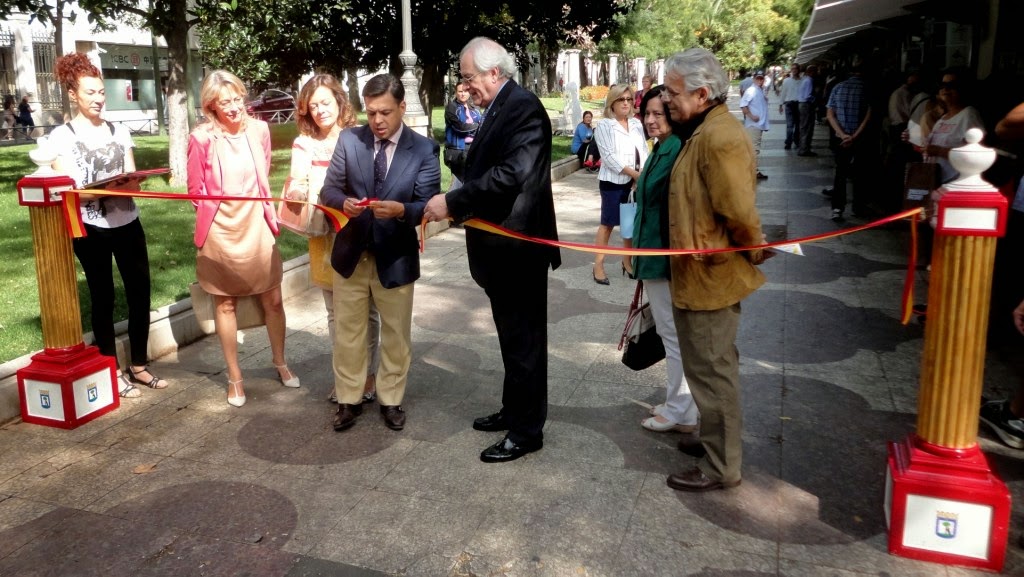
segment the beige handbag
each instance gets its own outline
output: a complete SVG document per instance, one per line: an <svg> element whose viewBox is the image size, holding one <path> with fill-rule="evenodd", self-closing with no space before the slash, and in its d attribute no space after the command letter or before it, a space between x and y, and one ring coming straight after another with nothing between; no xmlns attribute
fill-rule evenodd
<svg viewBox="0 0 1024 577"><path fill-rule="evenodd" d="M327 234L328 230L327 222L324 213L312 205L319 202L319 190L314 191L310 189L307 179L295 179L289 178L285 181L282 198L290 193L294 196L305 198L307 202L291 202L283 199L278 202L276 213L280 226L292 232L308 238Z"/></svg>

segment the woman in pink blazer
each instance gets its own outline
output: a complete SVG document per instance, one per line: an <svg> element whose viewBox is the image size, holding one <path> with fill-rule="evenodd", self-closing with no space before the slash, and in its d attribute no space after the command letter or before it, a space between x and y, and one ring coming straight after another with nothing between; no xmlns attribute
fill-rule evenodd
<svg viewBox="0 0 1024 577"><path fill-rule="evenodd" d="M236 308L237 296L258 295L264 312L273 361L283 386L300 387L299 378L288 369L285 360L285 314L281 296L282 261L274 238L279 232L271 202L202 200L195 203L197 218L194 241L198 249L196 272L198 283L215 301L215 328L223 350L228 372L227 402L240 408L246 401L241 370L238 361ZM227 196L271 198L268 178L271 154L269 129L265 122L247 117L244 100L246 89L237 77L225 71L214 71L205 78L200 92L201 104L208 121L197 127L190 136L188 147L188 191L190 195Z"/></svg>

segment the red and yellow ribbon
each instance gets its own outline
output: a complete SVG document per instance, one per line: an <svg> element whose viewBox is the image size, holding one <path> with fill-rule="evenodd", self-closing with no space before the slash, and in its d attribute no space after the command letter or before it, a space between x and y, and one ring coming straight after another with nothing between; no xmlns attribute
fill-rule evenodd
<svg viewBox="0 0 1024 577"><path fill-rule="evenodd" d="M842 236L885 225L897 221L910 218L911 222L911 242L908 267L901 298L901 321L904 325L908 323L912 314L914 277L917 265L917 224L923 208L914 208L861 225L832 232L752 246L741 246L712 249L667 249L619 248L530 237L489 222L477 219L471 219L464 222L464 226L520 240L577 251L625 256L672 256L737 252L772 248L788 245L814 242Z"/></svg>
<svg viewBox="0 0 1024 577"><path fill-rule="evenodd" d="M273 202L283 200L278 198L229 196L199 195L137 191L90 189L84 190L74 189L63 193L63 208L66 227L72 238L86 237L86 233L79 208L79 194L86 194L98 196L114 196L168 200L209 201ZM324 212L325 216L336 232L348 224L349 219L341 210L319 204L293 200L286 201L309 204Z"/></svg>
<svg viewBox="0 0 1024 577"><path fill-rule="evenodd" d="M913 287L917 261L917 224L923 208L915 208L891 215L869 223L832 232L752 246L739 246L711 249L683 249L621 248L539 238L528 236L480 219L470 219L464 222L464 226L523 241L583 252L628 256L669 256L726 253L775 248L781 246L819 241L851 234L905 219L911 219L911 243L908 267L903 289L901 322L907 325L912 314ZM101 196L119 196L169 200L271 202L283 200L278 198L194 195L140 191L96 190L75 190L66 191L63 196L63 207L67 229L73 238L80 238L86 234L79 207L78 194L89 194ZM341 210L319 204L288 200L312 205L323 212L337 232L347 224L349 219ZM421 226L420 252L424 251L425 221Z"/></svg>

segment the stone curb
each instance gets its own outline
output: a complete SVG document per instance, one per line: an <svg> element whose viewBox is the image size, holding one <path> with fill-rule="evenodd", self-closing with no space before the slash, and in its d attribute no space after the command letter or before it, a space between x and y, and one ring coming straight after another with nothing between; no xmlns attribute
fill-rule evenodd
<svg viewBox="0 0 1024 577"><path fill-rule="evenodd" d="M206 336L195 317L191 297L151 311L150 324L149 357L155 359L173 352ZM21 416L16 375L17 371L29 365L32 358L39 350L0 364L0 425ZM310 288L308 254L304 254L285 263L282 284L282 296L285 301L294 296L301 294ZM552 162L551 176L553 182L562 179L579 169L578 159L574 156ZM127 361L127 320L116 324L118 364L122 367ZM425 234L429 238L448 228L447 223L429 223ZM91 332L84 335L84 342L91 343L93 338Z"/></svg>

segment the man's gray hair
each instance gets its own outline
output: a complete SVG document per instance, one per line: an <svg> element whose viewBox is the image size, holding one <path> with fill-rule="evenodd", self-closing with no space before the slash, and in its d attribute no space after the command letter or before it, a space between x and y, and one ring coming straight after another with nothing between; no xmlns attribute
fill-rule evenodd
<svg viewBox="0 0 1024 577"><path fill-rule="evenodd" d="M478 72L483 72L497 67L499 75L505 78L512 78L518 70L515 60L504 47L487 37L477 37L470 40L460 53L460 58L468 54Z"/></svg>
<svg viewBox="0 0 1024 577"><path fill-rule="evenodd" d="M729 87L728 78L719 61L712 53L705 49L695 47L672 55L665 63L665 74L673 73L682 76L685 82L686 89L691 92L703 87L709 90L709 100L714 100L721 104L727 101Z"/></svg>

